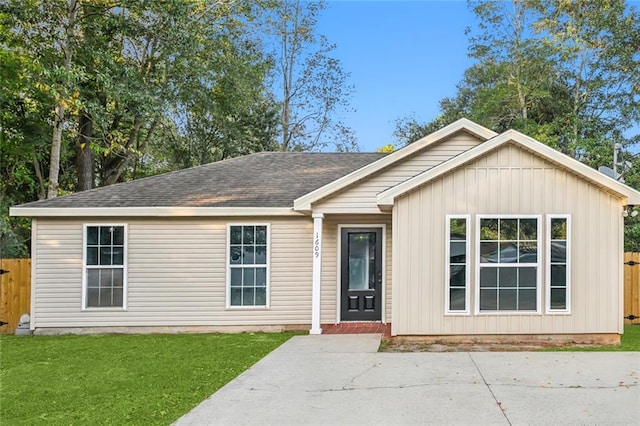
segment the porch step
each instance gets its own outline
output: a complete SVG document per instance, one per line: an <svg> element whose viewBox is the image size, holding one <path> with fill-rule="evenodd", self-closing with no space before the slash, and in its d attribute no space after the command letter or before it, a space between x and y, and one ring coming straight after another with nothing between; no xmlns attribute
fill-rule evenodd
<svg viewBox="0 0 640 426"><path fill-rule="evenodd" d="M345 322L337 324L321 324L322 334L383 334L384 339L391 336L391 323L386 324L373 322Z"/></svg>

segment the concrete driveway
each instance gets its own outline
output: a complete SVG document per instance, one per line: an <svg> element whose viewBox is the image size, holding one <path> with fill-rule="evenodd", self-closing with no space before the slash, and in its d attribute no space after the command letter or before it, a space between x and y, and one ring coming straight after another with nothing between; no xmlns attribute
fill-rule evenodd
<svg viewBox="0 0 640 426"><path fill-rule="evenodd" d="M216 425L385 424L450 424L471 425L575 424L640 425L640 353L529 352L411 353L377 353L380 335L322 335L294 337L177 421L176 425Z"/></svg>

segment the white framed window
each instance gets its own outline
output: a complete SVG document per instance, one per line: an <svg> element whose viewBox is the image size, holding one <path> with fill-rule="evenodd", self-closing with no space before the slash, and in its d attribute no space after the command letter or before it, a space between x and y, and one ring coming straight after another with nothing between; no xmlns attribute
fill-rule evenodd
<svg viewBox="0 0 640 426"><path fill-rule="evenodd" d="M126 309L127 279L127 224L83 224L83 290L82 305L83 309L113 308Z"/></svg>
<svg viewBox="0 0 640 426"><path fill-rule="evenodd" d="M476 309L477 313L540 313L540 306L541 216L537 215L477 215L477 228Z"/></svg>
<svg viewBox="0 0 640 426"><path fill-rule="evenodd" d="M547 249L546 256L546 313L570 313L571 307L571 282L570 278L571 240L571 228L570 215L562 214L547 215L546 236Z"/></svg>
<svg viewBox="0 0 640 426"><path fill-rule="evenodd" d="M227 308L253 307L269 308L269 224L228 224L227 281Z"/></svg>
<svg viewBox="0 0 640 426"><path fill-rule="evenodd" d="M470 254L470 215L446 215L446 245L445 250L446 256L445 279L445 314L469 314L470 298L470 270L469 266Z"/></svg>

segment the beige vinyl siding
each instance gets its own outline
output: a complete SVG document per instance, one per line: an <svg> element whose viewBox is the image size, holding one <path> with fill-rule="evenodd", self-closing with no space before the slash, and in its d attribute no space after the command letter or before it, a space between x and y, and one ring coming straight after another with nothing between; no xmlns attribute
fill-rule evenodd
<svg viewBox="0 0 640 426"><path fill-rule="evenodd" d="M563 333L616 333L621 331L622 233L621 201L573 174L513 145L507 145L468 165L462 167L415 190L398 199L394 208L394 257L393 332L399 334L490 334ZM541 215L542 246L538 254L542 260L539 272L541 289L540 314L475 314L477 253L476 214L530 214ZM444 314L445 218L447 214L470 214L471 250L471 316L448 316ZM546 218L547 214L570 214L572 227L571 238L571 314L545 314L545 300Z"/></svg>
<svg viewBox="0 0 640 426"><path fill-rule="evenodd" d="M390 323L392 311L392 300L391 296L392 286L392 258L391 254L392 240L391 214L379 215L326 215L323 230L321 304L321 324L335 324L338 320L338 302L339 288L338 266L340 261L338 243L340 225L385 225L385 313L385 321Z"/></svg>
<svg viewBox="0 0 640 426"><path fill-rule="evenodd" d="M312 230L311 218L289 218L234 218L229 222L241 224L270 224L270 309L226 309L227 221L216 219L136 219L110 218L90 223L128 223L128 277L127 310L82 310L82 267L83 221L38 219L38 229L35 303L36 327L156 326L241 325L268 325L311 324Z"/></svg>
<svg viewBox="0 0 640 426"><path fill-rule="evenodd" d="M377 194L443 162L481 143L480 139L465 132L461 131L450 137L430 146L408 158L330 197L315 204L313 208L315 213L327 213L342 214L346 213L373 214L380 212L376 198Z"/></svg>

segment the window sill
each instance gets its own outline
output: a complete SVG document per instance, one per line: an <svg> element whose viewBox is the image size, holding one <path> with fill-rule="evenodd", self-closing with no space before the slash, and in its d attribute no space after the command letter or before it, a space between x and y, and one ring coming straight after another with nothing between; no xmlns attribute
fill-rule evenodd
<svg viewBox="0 0 640 426"><path fill-rule="evenodd" d="M81 309L84 312L126 312L128 308L122 307L86 307Z"/></svg>
<svg viewBox="0 0 640 426"><path fill-rule="evenodd" d="M228 306L224 309L227 311L270 311L270 307L266 306Z"/></svg>

